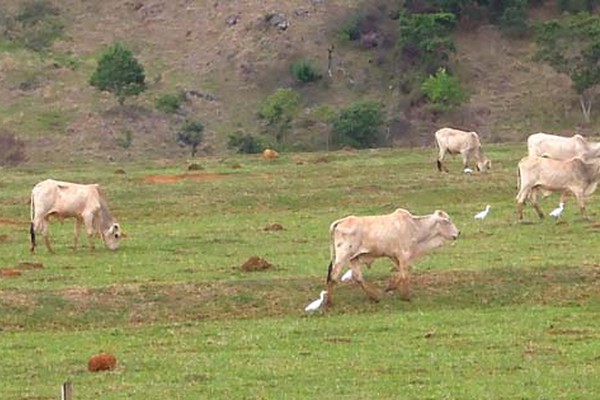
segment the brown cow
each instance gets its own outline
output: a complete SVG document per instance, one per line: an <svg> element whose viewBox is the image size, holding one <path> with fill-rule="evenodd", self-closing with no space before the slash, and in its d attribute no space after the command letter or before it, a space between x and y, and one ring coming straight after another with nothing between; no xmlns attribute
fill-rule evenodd
<svg viewBox="0 0 600 400"><path fill-rule="evenodd" d="M582 136L577 134L571 137L565 137L543 133L537 133L529 136L527 140L528 152L528 156L541 156L561 160L567 160L575 157L579 157L584 159L600 157L600 143L596 143L588 141Z"/></svg>
<svg viewBox="0 0 600 400"><path fill-rule="evenodd" d="M263 159L268 160L273 160L278 158L279 156L278 152L275 150L267 148L267 149L264 150L262 154Z"/></svg>
<svg viewBox="0 0 600 400"><path fill-rule="evenodd" d="M463 163L463 171L468 165L470 161L475 160L477 170L484 171L491 168L491 161L484 155L479 137L476 132L468 132L451 128L443 128L435 132L436 143L439 149L439 153L437 162L438 170L448 172L447 168L443 164L444 159L446 154L461 154Z"/></svg>
<svg viewBox="0 0 600 400"><path fill-rule="evenodd" d="M538 204L538 194L548 195L552 192L561 192L561 203L565 203L566 195L573 194L578 202L583 218L588 219L585 207L585 198L594 192L600 179L600 159L596 158L585 161L580 158L573 158L569 160L557 160L545 157L531 156L525 156L518 164L519 189L516 199L519 219L523 219L523 210L525 202L530 202L540 218L545 217Z"/></svg>
<svg viewBox="0 0 600 400"><path fill-rule="evenodd" d="M74 249L77 248L82 223L85 224L90 249L95 248L92 239L95 232L100 234L107 248L114 251L118 248L122 234L120 227L110 213L105 197L97 184L85 185L48 179L35 185L31 194L31 222L30 226L31 246L31 252L35 251L36 244L35 239L35 233L41 231L48 251L53 252L49 239L49 217L53 215L61 219L71 217L76 219Z"/></svg>
<svg viewBox="0 0 600 400"><path fill-rule="evenodd" d="M458 237L459 231L450 218L444 211L438 210L431 215L421 216L412 215L408 210L398 208L392 214L371 216L349 216L333 222L330 227L331 243L331 259L328 270L327 281L327 304L332 305L333 284L337 281L344 265L351 264L353 278L372 299L379 300L380 292L365 282L361 270L361 262L369 266L376 259L382 257L388 257L394 262L395 268L386 290L391 292L401 286L401 297L406 300L410 299L409 268L409 263L417 257Z"/></svg>

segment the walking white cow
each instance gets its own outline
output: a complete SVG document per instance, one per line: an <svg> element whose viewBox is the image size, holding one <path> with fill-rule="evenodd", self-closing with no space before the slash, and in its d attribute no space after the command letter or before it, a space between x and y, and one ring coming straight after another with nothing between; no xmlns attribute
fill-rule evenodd
<svg viewBox="0 0 600 400"><path fill-rule="evenodd" d="M477 170L484 171L491 168L491 161L484 155L479 137L476 132L468 132L456 129L446 127L435 132L436 143L439 149L439 153L437 162L438 170L449 172L443 164L444 159L446 154L462 154L463 170L467 168L469 163L475 159Z"/></svg>
<svg viewBox="0 0 600 400"><path fill-rule="evenodd" d="M99 233L108 249L116 250L119 246L122 235L120 227L110 213L106 199L97 184L85 185L48 179L35 185L31 193L31 222L30 226L31 252L35 252L36 242L36 232L41 232L48 250L53 253L49 238L49 216L55 216L61 219L76 218L74 248L77 248L82 223L85 225L90 249L94 249L93 234Z"/></svg>
<svg viewBox="0 0 600 400"><path fill-rule="evenodd" d="M361 270L361 262L369 266L376 259L382 257L388 257L394 262L395 268L386 290L391 291L396 290L399 285L402 298L406 300L410 299L409 263L419 256L442 245L450 240L455 240L459 235L459 231L445 211L437 210L433 214L422 216L416 216L404 209L399 208L390 214L371 216L349 216L333 222L330 227L331 243L331 260L328 268L327 281L327 304L332 306L333 292L333 287L345 265L350 264L353 278L372 299L379 300L381 295L378 290L365 282Z"/></svg>
<svg viewBox="0 0 600 400"><path fill-rule="evenodd" d="M573 158L569 160L557 160L545 157L531 156L525 156L518 164L519 189L516 199L519 219L523 219L524 203L530 202L540 218L544 218L544 214L540 208L538 202L538 194L547 195L553 192L561 192L560 202L564 204L567 195L572 193L576 198L583 217L588 219L585 207L585 198L594 192L600 180L600 158L595 158L586 161L580 158Z"/></svg>

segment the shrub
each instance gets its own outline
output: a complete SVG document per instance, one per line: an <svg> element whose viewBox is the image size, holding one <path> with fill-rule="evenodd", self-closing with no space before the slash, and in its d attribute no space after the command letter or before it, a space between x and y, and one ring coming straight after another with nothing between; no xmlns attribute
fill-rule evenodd
<svg viewBox="0 0 600 400"><path fill-rule="evenodd" d="M17 44L33 51L40 52L44 52L51 46L54 41L62 36L65 29L65 25L60 15L60 9L47 0L29 0L22 4L14 18L5 15L1 18L0 25L0 33Z"/></svg>
<svg viewBox="0 0 600 400"><path fill-rule="evenodd" d="M16 137L13 133L6 131L0 131L0 165L17 165L27 160L25 149L25 143Z"/></svg>
<svg viewBox="0 0 600 400"><path fill-rule="evenodd" d="M291 89L284 89L280 88L274 93L266 98L261 107L258 116L265 121L278 143L284 142L286 134L291 128L291 123L297 112L300 105L300 98L299 94Z"/></svg>
<svg viewBox="0 0 600 400"><path fill-rule="evenodd" d="M245 133L239 131L229 135L227 144L227 148L235 151L238 153L250 154L254 154L262 152L263 148L266 147L263 140L261 138Z"/></svg>
<svg viewBox="0 0 600 400"><path fill-rule="evenodd" d="M306 60L301 60L292 64L291 69L291 73L294 78L298 81L304 83L314 82L322 77L322 76L313 66L310 61Z"/></svg>
<svg viewBox="0 0 600 400"><path fill-rule="evenodd" d="M466 94L463 90L458 79L453 76L448 74L444 68L440 68L436 74L428 77L422 85L421 89L428 99L434 106L434 108L440 111L446 111L456 107L466 100L468 96Z"/></svg>
<svg viewBox="0 0 600 400"><path fill-rule="evenodd" d="M185 94L181 91L174 94L167 94L159 96L156 100L155 104L157 109L166 113L170 113L172 114L178 112L182 106L185 100Z"/></svg>
<svg viewBox="0 0 600 400"><path fill-rule="evenodd" d="M16 20L26 26L34 25L51 17L57 17L60 13L60 9L52 4L50 1L44 0L28 0L22 4L18 13L16 16Z"/></svg>
<svg viewBox="0 0 600 400"><path fill-rule="evenodd" d="M505 9L500 19L500 28L506 35L515 38L524 36L529 33L529 28L527 12L527 0L516 0L513 4Z"/></svg>
<svg viewBox="0 0 600 400"><path fill-rule="evenodd" d="M126 49L123 45L117 42L111 46L102 54L95 71L92 75L89 82L91 85L102 91L107 91L113 93L117 98L121 106L127 96L133 96L141 93L146 89L144 69L142 65L137 61L130 50Z"/></svg>
<svg viewBox="0 0 600 400"><path fill-rule="evenodd" d="M204 136L203 132L204 130L204 125L199 121L187 121L183 126L181 130L177 132L177 141L184 145L191 147L191 156L194 157L197 152L197 147L202 143Z"/></svg>
<svg viewBox="0 0 600 400"><path fill-rule="evenodd" d="M359 14L352 14L343 24L340 30L339 36L341 41L356 41L360 39L361 35L360 26L360 22L361 18Z"/></svg>
<svg viewBox="0 0 600 400"><path fill-rule="evenodd" d="M565 12L574 13L585 12L589 12L593 11L595 5L597 7L597 0L557 0L557 6L560 12Z"/></svg>
<svg viewBox="0 0 600 400"><path fill-rule="evenodd" d="M383 107L381 103L372 101L359 101L340 111L333 122L333 131L336 144L341 147L346 146L361 148L375 147L383 143L383 138L380 131L380 127L383 122Z"/></svg>

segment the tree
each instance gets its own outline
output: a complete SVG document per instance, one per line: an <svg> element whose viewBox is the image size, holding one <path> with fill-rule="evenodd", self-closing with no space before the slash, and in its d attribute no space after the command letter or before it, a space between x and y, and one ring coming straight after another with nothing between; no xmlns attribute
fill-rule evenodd
<svg viewBox="0 0 600 400"><path fill-rule="evenodd" d="M404 56L414 63L423 65L426 70L432 72L447 64L450 54L456 51L456 49L451 34L456 22L456 16L450 13L431 13L429 14L405 14L400 17L400 47Z"/></svg>
<svg viewBox="0 0 600 400"><path fill-rule="evenodd" d="M194 157L197 152L197 147L202 143L204 136L203 132L204 128L203 124L199 121L187 121L183 126L181 130L177 132L177 141L187 146L191 146L191 156Z"/></svg>
<svg viewBox="0 0 600 400"><path fill-rule="evenodd" d="M91 85L102 91L107 91L113 93L117 98L120 105L123 105L126 97L138 95L146 89L144 69L134 56L131 51L125 48L122 44L117 42L108 48L101 56L96 69L89 81Z"/></svg>
<svg viewBox="0 0 600 400"><path fill-rule="evenodd" d="M536 33L536 43L537 47L536 60L549 64L555 71L568 75L571 79L573 87L578 95L585 123L589 123L593 98L592 90L600 81L600 16L581 13L574 16L570 16L560 21L554 20L538 25Z"/></svg>
<svg viewBox="0 0 600 400"><path fill-rule="evenodd" d="M440 68L435 75L430 75L421 86L421 89L435 108L441 111L446 111L454 108L458 106L467 99L467 95L463 90L458 79L458 78L447 73L445 68Z"/></svg>
<svg viewBox="0 0 600 400"><path fill-rule="evenodd" d="M291 89L285 89L279 88L276 92L265 99L259 112L259 118L265 120L267 125L273 132L277 143L284 143L287 132L291 129L291 123L297 112L300 104L300 98L299 94Z"/></svg>
<svg viewBox="0 0 600 400"><path fill-rule="evenodd" d="M333 131L338 145L343 146L349 146L357 148L362 148L375 147L382 142L380 127L383 122L383 110L381 102L368 101L359 101L340 111L333 123Z"/></svg>

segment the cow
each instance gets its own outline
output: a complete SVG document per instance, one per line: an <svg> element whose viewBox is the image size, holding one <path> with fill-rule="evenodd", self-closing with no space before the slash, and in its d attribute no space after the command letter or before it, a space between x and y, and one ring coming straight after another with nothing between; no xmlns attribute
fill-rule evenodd
<svg viewBox="0 0 600 400"><path fill-rule="evenodd" d="M573 194L577 200L583 219L588 219L585 207L585 198L594 192L600 179L600 159L596 158L587 160L577 157L567 160L557 160L549 158L536 156L526 156L519 161L518 168L518 192L516 199L519 220L523 219L524 204L529 201L541 219L545 217L538 204L538 195L546 196L553 192L561 192L560 203L564 203L568 194Z"/></svg>
<svg viewBox="0 0 600 400"><path fill-rule="evenodd" d="M49 237L49 216L55 216L61 219L76 218L74 248L77 248L82 223L84 224L87 232L89 249L94 250L93 235L99 233L108 249L116 250L119 246L122 235L120 226L110 213L106 199L98 184L80 184L47 179L35 185L31 193L31 222L30 227L31 253L35 252L36 242L36 232L41 232L46 246L49 252L53 252Z"/></svg>
<svg viewBox="0 0 600 400"><path fill-rule="evenodd" d="M398 208L392 214L369 216L350 216L334 221L330 226L331 248L331 259L328 267L327 280L327 306L333 305L333 287L345 265L350 264L353 278L371 299L378 301L381 297L381 292L364 281L361 269L361 262L369 267L376 258L387 257L393 261L395 267L386 289L389 293L399 288L403 300L410 300L409 263L419 256L442 245L448 241L457 239L460 233L446 212L438 210L429 215L416 216L404 209Z"/></svg>
<svg viewBox="0 0 600 400"><path fill-rule="evenodd" d="M456 129L445 127L435 132L436 145L439 149L439 153L437 163L438 170L448 172L447 168L443 164L444 159L446 154L461 154L463 163L463 170L467 168L468 164L474 159L476 163L476 169L479 171L485 171L491 168L491 161L484 155L479 137L476 132L468 132Z"/></svg>
<svg viewBox="0 0 600 400"><path fill-rule="evenodd" d="M578 134L571 137L565 137L544 133L536 133L529 136L527 140L528 152L528 156L541 156L561 160L567 160L576 157L580 157L585 159L590 158L595 158L600 157L600 143L589 142L582 136Z"/></svg>

